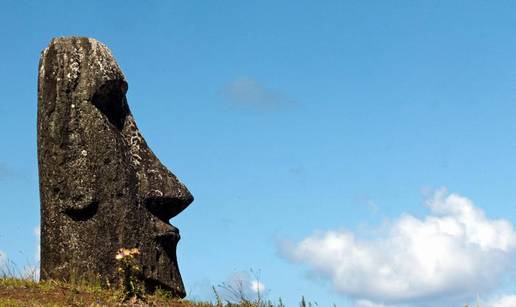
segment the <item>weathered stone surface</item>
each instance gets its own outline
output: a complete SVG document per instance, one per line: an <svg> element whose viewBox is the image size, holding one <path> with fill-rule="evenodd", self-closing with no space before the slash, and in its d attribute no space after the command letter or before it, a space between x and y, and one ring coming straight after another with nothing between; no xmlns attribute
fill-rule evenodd
<svg viewBox="0 0 516 307"><path fill-rule="evenodd" d="M170 290L175 296L184 297L185 292L177 264L176 247L180 237L177 229L169 224L169 220L183 210L193 201L193 197L184 185L162 164L148 147L137 127L126 101L127 81L108 48L94 39L81 37L54 38L42 54L39 66L38 95L38 153L41 207L41 279L68 279L85 274L99 274L104 280L116 281L116 261L114 257L118 248L139 248L141 253L139 258L146 286L151 290L157 286Z"/></svg>

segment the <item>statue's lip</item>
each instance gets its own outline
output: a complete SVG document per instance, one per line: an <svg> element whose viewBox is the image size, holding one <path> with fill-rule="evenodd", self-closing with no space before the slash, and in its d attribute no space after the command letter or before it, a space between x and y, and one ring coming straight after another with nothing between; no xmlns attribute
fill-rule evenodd
<svg viewBox="0 0 516 307"><path fill-rule="evenodd" d="M180 238L179 229L178 229L170 224L167 223L168 229L158 232L155 236L155 238L160 240L167 239L175 239L179 240Z"/></svg>
<svg viewBox="0 0 516 307"><path fill-rule="evenodd" d="M161 233L156 235L155 238L157 240L168 240L172 239L179 240L180 238L180 237L179 233L171 232L167 233Z"/></svg>
<svg viewBox="0 0 516 307"><path fill-rule="evenodd" d="M159 233L157 236L179 236L179 232L176 228L175 230L172 230L164 232Z"/></svg>
<svg viewBox="0 0 516 307"><path fill-rule="evenodd" d="M179 229L172 225L170 223L168 220L164 221L163 220L154 218L153 221L153 232L154 236L153 237L157 239L176 238L180 238Z"/></svg>

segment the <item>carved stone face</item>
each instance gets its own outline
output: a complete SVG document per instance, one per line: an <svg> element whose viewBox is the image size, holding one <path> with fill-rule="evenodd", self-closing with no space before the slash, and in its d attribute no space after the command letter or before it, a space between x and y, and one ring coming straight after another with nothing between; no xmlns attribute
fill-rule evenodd
<svg viewBox="0 0 516 307"><path fill-rule="evenodd" d="M170 290L176 296L185 297L185 292L177 264L176 247L180 237L178 230L169 223L170 219L182 211L193 201L193 197L184 185L162 164L148 147L137 127L126 101L127 81L108 48L94 39L74 37L53 39L42 54L39 67L38 92L38 155L40 182L41 212L41 277L63 279L92 274L111 281L116 280L116 253L119 248L139 248L141 253L138 259L142 267L142 277L150 290L159 287Z"/></svg>

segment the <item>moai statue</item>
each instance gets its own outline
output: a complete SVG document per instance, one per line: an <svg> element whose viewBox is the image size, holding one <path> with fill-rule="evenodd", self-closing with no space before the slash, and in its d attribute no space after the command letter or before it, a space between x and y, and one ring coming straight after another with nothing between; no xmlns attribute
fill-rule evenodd
<svg viewBox="0 0 516 307"><path fill-rule="evenodd" d="M42 53L39 65L38 92L38 153L41 207L41 279L68 279L91 273L111 282L116 281L117 262L115 256L119 248L137 248L141 251L137 259L141 267L141 276L147 289L152 291L158 287L170 291L174 296L185 297L185 291L177 264L176 247L180 238L178 229L169 223L170 219L185 209L194 199L185 186L158 159L147 145L137 127L126 100L127 84L125 77L108 48L94 39L81 37L65 37L53 39Z"/></svg>

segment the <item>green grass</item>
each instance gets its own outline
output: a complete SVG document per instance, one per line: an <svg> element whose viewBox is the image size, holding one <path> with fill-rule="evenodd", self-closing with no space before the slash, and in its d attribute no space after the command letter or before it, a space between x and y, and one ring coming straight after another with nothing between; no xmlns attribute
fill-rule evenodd
<svg viewBox="0 0 516 307"><path fill-rule="evenodd" d="M37 275L35 270L29 271L33 274L22 274L13 263L9 262L7 266L3 266L0 271L0 307L43 307L86 306L90 307L99 306L160 306L183 307L285 307L280 297L276 302L264 300L261 294L255 299L248 299L242 290L242 284L234 286L224 284L212 287L216 302L203 302L173 298L169 292L159 289L153 293L145 293L142 300L131 299L127 302L127 291L118 285L103 286L98 276L82 276L71 274L70 280L66 281L51 280L37 281ZM317 303L306 302L303 297L298 306L302 307L317 307ZM25 276L21 278L17 276Z"/></svg>
<svg viewBox="0 0 516 307"><path fill-rule="evenodd" d="M124 295L122 289L116 288L108 289L100 287L100 283L82 281L66 282L56 281L52 280L39 282L29 278L0 277L0 307L39 307L90 306L130 306L132 303L122 303ZM171 297L168 292L158 289L154 294L145 294L144 301L132 302L139 306L161 306L184 307L285 307L280 298L276 303L259 299L253 301L242 296L238 302L234 298L231 302L222 298L214 287L215 294L217 298L215 302L201 302L178 299ZM304 307L317 306L317 304L305 303L303 299L299 306Z"/></svg>

